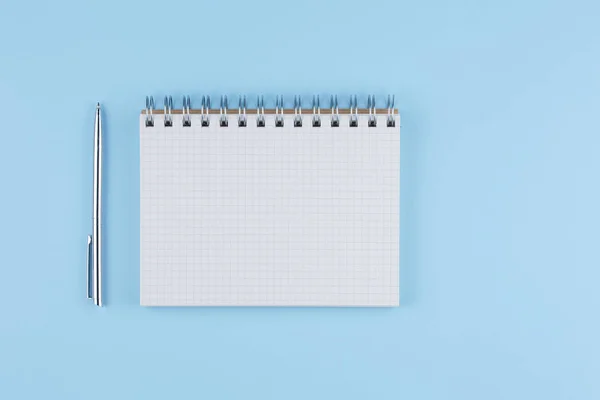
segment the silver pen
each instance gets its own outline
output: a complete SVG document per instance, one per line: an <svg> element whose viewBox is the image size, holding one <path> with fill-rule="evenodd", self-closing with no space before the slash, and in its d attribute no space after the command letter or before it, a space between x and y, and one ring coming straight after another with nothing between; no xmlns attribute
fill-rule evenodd
<svg viewBox="0 0 600 400"><path fill-rule="evenodd" d="M100 104L98 103L96 107L94 137L94 158L93 181L93 219L92 217L93 230L92 235L88 235L87 240L87 298L92 299L97 306L102 306L102 265L101 258L102 254L101 247L102 209L101 205L102 201L102 125Z"/></svg>

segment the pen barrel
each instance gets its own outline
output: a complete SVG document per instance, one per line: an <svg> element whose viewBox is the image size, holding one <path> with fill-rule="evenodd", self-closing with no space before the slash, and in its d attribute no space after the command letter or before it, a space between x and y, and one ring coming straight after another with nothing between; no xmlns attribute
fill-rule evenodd
<svg viewBox="0 0 600 400"><path fill-rule="evenodd" d="M98 306L102 306L102 264L101 243L102 239L101 224L102 183L102 128L100 107L98 106L96 112L94 138L94 163L93 186L93 234L92 251L93 295L94 303Z"/></svg>

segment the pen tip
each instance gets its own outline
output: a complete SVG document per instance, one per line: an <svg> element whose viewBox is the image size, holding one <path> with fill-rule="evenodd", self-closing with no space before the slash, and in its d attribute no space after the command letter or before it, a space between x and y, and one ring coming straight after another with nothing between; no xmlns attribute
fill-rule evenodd
<svg viewBox="0 0 600 400"><path fill-rule="evenodd" d="M98 101L97 105L97 109L100 109L100 104Z"/></svg>

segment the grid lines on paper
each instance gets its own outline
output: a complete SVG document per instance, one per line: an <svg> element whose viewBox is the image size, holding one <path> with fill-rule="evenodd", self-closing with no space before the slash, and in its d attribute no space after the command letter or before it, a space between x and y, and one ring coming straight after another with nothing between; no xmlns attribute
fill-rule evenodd
<svg viewBox="0 0 600 400"><path fill-rule="evenodd" d="M399 129L386 127L382 117L377 128L368 128L364 119L358 128L348 128L343 118L339 128L331 128L325 117L321 128L313 128L305 116L305 127L295 129L291 115L286 117L283 128L275 127L273 118L266 117L267 126L260 129L249 115L247 127L238 127L234 118L230 118L229 128L219 127L215 116L208 127L201 127L199 116L192 116L192 127L182 127L180 116L174 115L172 127L164 127L159 115L155 117L155 127L146 128L140 119L141 301L142 305L323 306L391 306L399 304Z"/></svg>

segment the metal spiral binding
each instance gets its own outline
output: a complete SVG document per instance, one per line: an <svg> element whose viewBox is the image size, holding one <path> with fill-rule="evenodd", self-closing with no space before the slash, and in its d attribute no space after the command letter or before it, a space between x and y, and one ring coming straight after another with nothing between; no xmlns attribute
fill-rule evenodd
<svg viewBox="0 0 600 400"><path fill-rule="evenodd" d="M302 127L302 112L301 97L299 96L295 96L294 99L294 127Z"/></svg>
<svg viewBox="0 0 600 400"><path fill-rule="evenodd" d="M191 127L191 117L190 112L191 106L190 97L188 96L183 96L183 106L182 110L183 116L183 127Z"/></svg>
<svg viewBox="0 0 600 400"><path fill-rule="evenodd" d="M265 127L265 115L264 102L264 98L261 96L257 98L257 127Z"/></svg>
<svg viewBox="0 0 600 400"><path fill-rule="evenodd" d="M395 101L395 96L392 96L391 100L390 102L390 97L388 94L387 105L387 127L395 127L395 120L393 114L394 105Z"/></svg>
<svg viewBox="0 0 600 400"><path fill-rule="evenodd" d="M354 98L350 97L350 121L349 126L352 127L358 127L358 113L357 98L355 94Z"/></svg>
<svg viewBox="0 0 600 400"><path fill-rule="evenodd" d="M227 96L221 96L220 107L220 126L223 127L227 127L228 125L227 111L228 107L228 101Z"/></svg>
<svg viewBox="0 0 600 400"><path fill-rule="evenodd" d="M200 125L207 128L210 124L211 114L217 114L215 110L211 110L211 100L209 95L202 97L200 110L192 110L190 96L183 96L183 103L180 111L174 110L172 96L164 96L164 112L158 111L160 124L166 127L172 127L174 123L173 114L182 114L182 127L191 127L193 118L192 114L200 114ZM349 109L343 110L345 122L348 114L349 127L357 127L365 122L368 127L377 127L378 123L376 100L374 95L368 95L367 100L367 108L359 111L357 95L350 96ZM266 115L263 96L258 96L256 104L256 127L266 127L266 119L274 115L275 121L274 127L283 127L285 122L285 114L291 114L291 108L286 110L283 95L277 95L275 101L275 110L269 110L269 116ZM379 108L381 122L385 119L385 126L391 128L396 127L395 95L387 95L386 108ZM147 96L145 107L142 111L145 127L154 127L156 113L154 100L152 96ZM237 115L237 123L239 127L246 127L248 123L248 107L246 96L239 96ZM292 123L294 127L302 127L304 122L301 96L294 96ZM229 111L228 97L224 94L220 99L219 114L217 124L221 127L228 127ZM314 127L320 127L322 123L319 95L313 95L312 100L312 115L309 122ZM331 95L330 100L331 127L340 127L340 114L337 96ZM235 110L231 110L232 115L236 115Z"/></svg>
<svg viewBox="0 0 600 400"><path fill-rule="evenodd" d="M334 99L334 96L331 96L331 105L330 103L332 117L331 118L331 127L338 127L340 126L339 119L339 111L337 95L336 95Z"/></svg>
<svg viewBox="0 0 600 400"><path fill-rule="evenodd" d="M148 127L153 127L154 125L153 113L154 105L154 100L152 96L146 96L145 120L145 126Z"/></svg>
<svg viewBox="0 0 600 400"><path fill-rule="evenodd" d="M247 105L246 100L246 96L241 96L239 97L238 114L238 126L241 127L246 127L247 125L246 109Z"/></svg>
<svg viewBox="0 0 600 400"><path fill-rule="evenodd" d="M321 125L320 109L320 105L319 96L317 95L317 97L313 96L312 106L313 110L312 125L314 127L320 127Z"/></svg>
<svg viewBox="0 0 600 400"><path fill-rule="evenodd" d="M204 96L202 97L201 110L201 126L204 127L208 127L210 122L209 116L210 108L210 96ZM205 113L206 110L206 115Z"/></svg>
<svg viewBox="0 0 600 400"><path fill-rule="evenodd" d="M172 127L173 123L172 118L172 110L173 106L172 97L170 96L165 96L164 101L164 126L167 127Z"/></svg>
<svg viewBox="0 0 600 400"><path fill-rule="evenodd" d="M375 97L374 95L372 96L368 96L368 113L369 111L368 126L371 127L376 127L377 122L376 121L376 112L375 101Z"/></svg>
<svg viewBox="0 0 600 400"><path fill-rule="evenodd" d="M279 96L281 97L276 97L275 119L275 126L278 127L283 127L284 125L284 120L283 115L284 105L283 96Z"/></svg>

